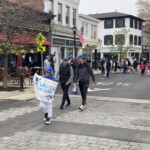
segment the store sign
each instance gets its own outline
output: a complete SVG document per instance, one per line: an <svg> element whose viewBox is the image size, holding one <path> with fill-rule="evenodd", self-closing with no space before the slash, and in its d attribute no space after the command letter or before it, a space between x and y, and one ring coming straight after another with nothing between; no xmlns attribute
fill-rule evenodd
<svg viewBox="0 0 150 150"><path fill-rule="evenodd" d="M87 44L86 47L94 48L99 47L97 45Z"/></svg>
<svg viewBox="0 0 150 150"><path fill-rule="evenodd" d="M53 45L58 45L65 46L66 42L66 40L64 39L57 38L53 38Z"/></svg>
<svg viewBox="0 0 150 150"><path fill-rule="evenodd" d="M129 52L135 52L135 49L130 49Z"/></svg>
<svg viewBox="0 0 150 150"><path fill-rule="evenodd" d="M74 45L74 40L70 40L57 38L53 38L53 45L66 46L68 46L73 47ZM82 44L78 41L76 41L76 47L82 47Z"/></svg>

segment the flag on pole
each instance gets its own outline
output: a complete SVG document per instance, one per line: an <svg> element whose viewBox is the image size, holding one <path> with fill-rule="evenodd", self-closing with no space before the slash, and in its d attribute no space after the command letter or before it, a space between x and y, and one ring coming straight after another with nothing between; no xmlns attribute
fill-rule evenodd
<svg viewBox="0 0 150 150"><path fill-rule="evenodd" d="M83 45L84 42L83 30L84 31L83 25L80 30L78 32L79 39L80 43L82 43Z"/></svg>

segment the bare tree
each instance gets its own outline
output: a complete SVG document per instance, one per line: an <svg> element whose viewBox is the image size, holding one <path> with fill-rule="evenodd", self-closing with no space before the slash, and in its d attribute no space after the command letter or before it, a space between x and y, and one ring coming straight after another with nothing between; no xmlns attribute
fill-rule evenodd
<svg viewBox="0 0 150 150"><path fill-rule="evenodd" d="M115 41L114 43L116 44L111 45L110 48L110 52L113 56L113 53L116 57L116 53L119 57L119 62L120 68L121 70L122 59L126 58L127 56L128 49L129 51L133 46L132 47L133 43L127 44L126 42L129 36L128 33L129 31L127 29L123 29L119 31L117 31L115 32L113 37L115 37Z"/></svg>
<svg viewBox="0 0 150 150"><path fill-rule="evenodd" d="M49 32L49 26L48 24L50 20L50 15L42 12L40 12L36 9L39 9L41 6L39 2L39 0L32 0L32 4L30 0L0 0L0 50L4 57L4 68L3 87L6 88L7 88L8 67L8 56L13 50L18 48L18 45L12 41L20 35L25 33L34 35L40 32ZM31 39L26 39L29 40Z"/></svg>
<svg viewBox="0 0 150 150"><path fill-rule="evenodd" d="M137 4L136 2L138 10L138 15L139 17L144 19L148 22L150 23L150 0L137 0Z"/></svg>

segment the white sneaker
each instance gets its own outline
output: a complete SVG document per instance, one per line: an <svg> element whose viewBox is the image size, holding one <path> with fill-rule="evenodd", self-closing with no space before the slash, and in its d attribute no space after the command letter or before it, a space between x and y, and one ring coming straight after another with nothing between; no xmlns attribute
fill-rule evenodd
<svg viewBox="0 0 150 150"><path fill-rule="evenodd" d="M78 108L83 111L84 110L84 106L82 105Z"/></svg>
<svg viewBox="0 0 150 150"><path fill-rule="evenodd" d="M45 124L48 125L51 123L50 118L47 117Z"/></svg>
<svg viewBox="0 0 150 150"><path fill-rule="evenodd" d="M83 109L87 109L87 105L85 104L83 107Z"/></svg>

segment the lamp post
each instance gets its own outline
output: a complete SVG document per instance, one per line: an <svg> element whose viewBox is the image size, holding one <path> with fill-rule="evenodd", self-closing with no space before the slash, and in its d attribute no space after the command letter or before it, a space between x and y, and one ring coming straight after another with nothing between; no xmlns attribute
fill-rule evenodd
<svg viewBox="0 0 150 150"><path fill-rule="evenodd" d="M75 59L77 54L76 47L76 34L77 28L75 26L71 29L73 30L74 40L74 57Z"/></svg>

